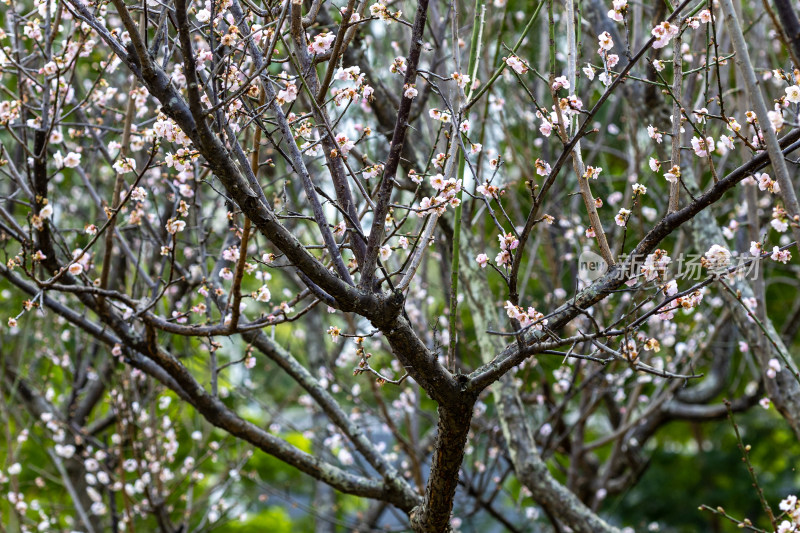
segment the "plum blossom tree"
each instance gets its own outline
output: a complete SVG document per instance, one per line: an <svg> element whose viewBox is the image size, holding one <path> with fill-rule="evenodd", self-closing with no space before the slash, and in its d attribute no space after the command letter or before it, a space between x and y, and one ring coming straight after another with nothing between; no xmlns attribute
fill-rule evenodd
<svg viewBox="0 0 800 533"><path fill-rule="evenodd" d="M792 355L800 330L800 232L796 151L800 146L800 23L792 3L713 1L448 1L198 0L28 0L4 3L0 36L0 285L4 327L0 335L0 379L7 438L0 449L3 521L11 531L238 531L249 524L278 531L293 519L316 531L406 528L416 531L633 531L644 527L606 505L636 487L673 420L705 424L764 406L795 437L800 437L800 375ZM756 531L800 531L797 498L788 494L773 511L758 482L737 425L733 425L762 504L758 518L707 506L709 514Z"/></svg>

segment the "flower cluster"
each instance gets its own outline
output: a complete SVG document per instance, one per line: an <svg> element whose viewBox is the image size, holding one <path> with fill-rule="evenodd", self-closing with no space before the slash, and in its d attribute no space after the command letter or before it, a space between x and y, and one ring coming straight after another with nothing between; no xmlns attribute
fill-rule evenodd
<svg viewBox="0 0 800 533"><path fill-rule="evenodd" d="M519 241L511 231L507 233L498 235L498 239L500 243L500 251L497 255L495 261L498 266L506 266L511 264L512 257L511 252L519 246Z"/></svg>
<svg viewBox="0 0 800 533"><path fill-rule="evenodd" d="M490 184L488 180L484 184L480 185L476 188L476 191L481 194L485 197L489 199L499 199L500 196L504 194L504 190L500 188Z"/></svg>
<svg viewBox="0 0 800 533"><path fill-rule="evenodd" d="M628 218L630 217L631 211L625 208L620 208L619 212L615 217L615 223L619 226L624 228L627 224Z"/></svg>
<svg viewBox="0 0 800 533"><path fill-rule="evenodd" d="M773 261L780 262L784 264L788 263L791 259L791 254L789 250L781 250L778 246L774 246L770 257Z"/></svg>
<svg viewBox="0 0 800 533"><path fill-rule="evenodd" d="M598 179L599 176L603 169L600 167L587 166L583 175L583 178L588 179Z"/></svg>
<svg viewBox="0 0 800 533"><path fill-rule="evenodd" d="M658 129L651 125L647 126L647 132L649 137L654 140L658 143L662 143L663 137L662 133L660 133Z"/></svg>
<svg viewBox="0 0 800 533"><path fill-rule="evenodd" d="M57 151L54 155L54 160L57 167L70 168L75 168L79 166L81 161L81 154L74 152L69 152L66 156L62 156L60 151Z"/></svg>
<svg viewBox="0 0 800 533"><path fill-rule="evenodd" d="M782 521L779 525L776 533L795 533L800 531L800 507L798 504L798 498L794 495L789 495L779 503L779 508L785 515L787 519Z"/></svg>
<svg viewBox="0 0 800 533"><path fill-rule="evenodd" d="M371 101L374 93L373 87L367 83L364 75L358 66L354 66L346 68L340 68L335 75L334 79L339 82L352 82L352 84L344 87L335 87L330 90L334 98L334 103L338 107L350 102L355 101L358 97L362 97L362 104Z"/></svg>
<svg viewBox="0 0 800 533"><path fill-rule="evenodd" d="M434 197L424 197L420 202L417 214L418 217L424 217L432 210L436 211L437 216L441 216L445 211L448 206L456 207L461 203L457 195L462 190L462 180L454 178L445 179L442 174L436 174L430 178L430 185L439 193Z"/></svg>
<svg viewBox="0 0 800 533"><path fill-rule="evenodd" d="M405 75L407 67L407 62L405 57L400 56L395 58L391 65L389 69L391 73Z"/></svg>
<svg viewBox="0 0 800 533"><path fill-rule="evenodd" d="M655 27L651 31L651 33L656 39L652 46L656 49L665 47L673 37L677 36L680 31L680 27L665 21Z"/></svg>
<svg viewBox="0 0 800 533"><path fill-rule="evenodd" d="M704 139L699 137L693 137L691 140L691 144L693 149L697 156L702 157L707 157L709 154L714 152L715 146L713 138L709 136Z"/></svg>
<svg viewBox="0 0 800 533"><path fill-rule="evenodd" d="M608 11L608 17L618 22L622 22L623 18L628 6L627 0L612 0L612 9Z"/></svg>
<svg viewBox="0 0 800 533"><path fill-rule="evenodd" d="M658 279L663 279L667 266L672 261L665 250L659 249L646 257L640 271L646 281L654 281Z"/></svg>
<svg viewBox="0 0 800 533"><path fill-rule="evenodd" d="M776 194L780 193L780 187L777 181L770 178L770 176L766 173L761 173L756 175L756 181L760 191L767 191L771 193Z"/></svg>
<svg viewBox="0 0 800 533"><path fill-rule="evenodd" d="M781 370L780 362L775 358L771 358L768 362L766 371L765 372L766 376L770 379L775 379L777 375Z"/></svg>
<svg viewBox="0 0 800 533"><path fill-rule="evenodd" d="M362 176L366 179L374 178L382 173L384 169L384 164L374 164L376 165L367 166L362 169Z"/></svg>
<svg viewBox="0 0 800 533"><path fill-rule="evenodd" d="M279 90L276 96L276 102L281 106L295 101L298 95L298 89L295 83L288 81L284 81L284 87Z"/></svg>
<svg viewBox="0 0 800 533"><path fill-rule="evenodd" d="M705 253L703 258L701 258L701 264L710 271L717 271L725 269L730 265L731 259L731 252L726 248L720 245L714 244Z"/></svg>
<svg viewBox="0 0 800 533"><path fill-rule="evenodd" d="M322 54L328 51L335 39L335 34L328 32L324 32L315 36L312 42L308 43L308 52L311 54Z"/></svg>
<svg viewBox="0 0 800 533"><path fill-rule="evenodd" d="M504 59L505 63L516 72L519 74L523 74L527 73L529 69L528 65L517 56L511 56Z"/></svg>
<svg viewBox="0 0 800 533"><path fill-rule="evenodd" d="M657 316L661 320L668 321L673 319L678 308L688 311L697 307L702 302L705 292L705 287L703 287L683 296L677 298L666 306Z"/></svg>
<svg viewBox="0 0 800 533"><path fill-rule="evenodd" d="M440 121L444 123L449 123L452 117L451 113L434 108L429 110L429 115L432 119Z"/></svg>
<svg viewBox="0 0 800 533"><path fill-rule="evenodd" d="M514 305L511 301L506 301L504 308L506 309L507 317L518 320L522 328L532 327L533 330L541 331L545 325L549 322L545 319L543 314L532 307L530 307L526 310L519 306Z"/></svg>
<svg viewBox="0 0 800 533"><path fill-rule="evenodd" d="M387 24L390 24L402 16L402 11L397 11L393 13L389 11L385 4L378 2L371 5L369 9L371 16L378 18Z"/></svg>

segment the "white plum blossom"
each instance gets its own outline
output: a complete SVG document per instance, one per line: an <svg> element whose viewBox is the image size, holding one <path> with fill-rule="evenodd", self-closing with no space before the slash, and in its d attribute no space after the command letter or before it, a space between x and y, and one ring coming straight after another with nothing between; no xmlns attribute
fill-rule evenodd
<svg viewBox="0 0 800 533"><path fill-rule="evenodd" d="M794 103L800 103L800 86L796 85L792 85L785 88L786 98L789 102Z"/></svg>
<svg viewBox="0 0 800 533"><path fill-rule="evenodd" d="M784 512L789 513L793 512L797 508L798 498L794 495L790 495L785 498L779 503L779 509Z"/></svg>
<svg viewBox="0 0 800 533"><path fill-rule="evenodd" d="M342 154L346 154L355 147L355 143L349 139L347 135L343 133L338 133L335 138L336 142L340 149Z"/></svg>
<svg viewBox="0 0 800 533"><path fill-rule="evenodd" d="M656 49L665 47L674 36L678 35L680 30L678 26L669 23L665 21L655 27L651 30L651 34L656 38L652 46Z"/></svg>
<svg viewBox="0 0 800 533"><path fill-rule="evenodd" d="M709 136L704 139L697 137L693 137L691 140L691 145L697 156L702 157L707 157L710 153L714 151L715 144L713 138Z"/></svg>
<svg viewBox="0 0 800 533"><path fill-rule="evenodd" d="M338 327L334 326L330 326L327 331L331 338L332 342L337 343L341 334L341 329Z"/></svg>
<svg viewBox="0 0 800 533"><path fill-rule="evenodd" d="M375 177L379 175L383 172L384 168L384 164L376 164L362 169L362 176L366 179L370 179Z"/></svg>
<svg viewBox="0 0 800 533"><path fill-rule="evenodd" d="M506 64L519 74L524 74L528 72L528 67L518 56L512 56L505 59Z"/></svg>
<svg viewBox="0 0 800 533"><path fill-rule="evenodd" d="M498 266L505 266L510 264L512 259L511 252L517 248L519 244L519 240L510 232L508 233L498 235L501 250L496 256L495 261Z"/></svg>
<svg viewBox="0 0 800 533"><path fill-rule="evenodd" d="M673 296L678 293L677 281L673 279L664 286L663 291L666 296Z"/></svg>
<svg viewBox="0 0 800 533"><path fill-rule="evenodd" d="M540 159L537 159L534 164L536 169L536 173L541 176L546 176L550 174L551 170L551 166L546 162Z"/></svg>
<svg viewBox="0 0 800 533"><path fill-rule="evenodd" d="M772 129L778 132L783 128L785 122L782 111L777 103L775 110L768 111L768 118Z"/></svg>
<svg viewBox="0 0 800 533"><path fill-rule="evenodd" d="M405 74L407 67L407 62L405 57L400 56L395 58L389 69L391 73L396 74Z"/></svg>
<svg viewBox="0 0 800 533"><path fill-rule="evenodd" d="M704 107L703 108L697 109L692 112L698 124L703 124L707 122L708 109Z"/></svg>
<svg viewBox="0 0 800 533"><path fill-rule="evenodd" d="M597 179L603 169L600 167L587 166L584 173L583 178L586 179Z"/></svg>
<svg viewBox="0 0 800 533"><path fill-rule="evenodd" d="M258 290L253 296L256 301L264 303L269 302L271 298L271 294L268 287L266 285L262 285Z"/></svg>
<svg viewBox="0 0 800 533"><path fill-rule="evenodd" d="M660 144L662 141L662 135L656 128L651 125L650 124L647 128L647 132L649 137L653 139L658 143Z"/></svg>
<svg viewBox="0 0 800 533"><path fill-rule="evenodd" d="M649 281L653 281L659 278L663 278L665 272L668 264L672 262L672 260L665 250L657 250L646 257L644 263L641 268L641 272L645 280ZM677 293L677 283L674 287Z"/></svg>
<svg viewBox="0 0 800 533"><path fill-rule="evenodd" d="M308 52L311 54L322 54L328 51L335 39L335 34L328 32L324 32L315 36L312 42L308 44Z"/></svg>
<svg viewBox="0 0 800 533"><path fill-rule="evenodd" d="M279 90L276 96L276 100L279 105L283 105L286 103L290 103L295 101L298 95L298 90L297 86L293 83L287 83L284 88Z"/></svg>
<svg viewBox="0 0 800 533"><path fill-rule="evenodd" d="M112 165L114 169L118 174L122 174L135 171L136 167L136 161L131 158L120 158Z"/></svg>
<svg viewBox="0 0 800 533"><path fill-rule="evenodd" d="M782 250L777 246L775 246L771 254L770 258L774 261L779 262L784 264L788 263L791 259L791 254L789 250Z"/></svg>
<svg viewBox="0 0 800 533"><path fill-rule="evenodd" d="M511 301L505 301L505 307L508 317L514 319L518 320L522 328L533 327L531 328L540 332L548 322L544 317L543 313L538 312L534 307L528 307L526 311L522 307L514 305Z"/></svg>
<svg viewBox="0 0 800 533"><path fill-rule="evenodd" d="M788 227L788 219L782 218L774 218L770 221L770 225L777 231L780 233L787 231Z"/></svg>
<svg viewBox="0 0 800 533"><path fill-rule="evenodd" d="M618 213L615 217L615 223L621 227L625 227L628 219L631 213L630 209L621 208Z"/></svg>
<svg viewBox="0 0 800 533"><path fill-rule="evenodd" d="M767 173L762 173L755 176L758 186L761 191L768 191L776 194L780 192L780 188L778 184L777 180L772 180Z"/></svg>
<svg viewBox="0 0 800 533"><path fill-rule="evenodd" d="M734 137L727 135L722 135L717 142L716 151L723 155L734 149Z"/></svg>
<svg viewBox="0 0 800 533"><path fill-rule="evenodd" d="M400 10L394 13L390 12L386 6L386 5L381 2L377 2L369 7L371 16L378 18L388 25L401 17L402 13Z"/></svg>
<svg viewBox="0 0 800 533"><path fill-rule="evenodd" d="M611 36L608 32L604 31L598 37L598 39L600 50L604 51L611 50L614 46L613 40Z"/></svg>
<svg viewBox="0 0 800 533"><path fill-rule="evenodd" d="M485 197L489 199L498 199L503 192L498 186L491 185L488 181L476 187L476 192L480 193Z"/></svg>
<svg viewBox="0 0 800 533"><path fill-rule="evenodd" d="M774 379L781 370L780 362L775 358L771 358L767 364L767 368L765 372L766 376L770 379Z"/></svg>
<svg viewBox="0 0 800 533"><path fill-rule="evenodd" d="M667 172L666 172L664 176L667 181L671 183L676 183L681 174L680 169L677 165L673 165L673 167Z"/></svg>
<svg viewBox="0 0 800 533"><path fill-rule="evenodd" d="M76 449L74 445L69 444L65 445L60 444L56 444L54 447L55 454L62 458L69 459L73 457L75 453Z"/></svg>
<svg viewBox="0 0 800 533"><path fill-rule="evenodd" d="M731 252L726 248L720 245L714 244L705 252L704 256L701 260L704 266L710 270L720 270L730 266Z"/></svg>
<svg viewBox="0 0 800 533"><path fill-rule="evenodd" d="M452 75L453 80L456 81L457 86L462 89L466 88L466 86L470 83L471 79L470 75L453 72Z"/></svg>
<svg viewBox="0 0 800 533"><path fill-rule="evenodd" d="M555 78L553 83L552 88L555 92L561 89L570 89L570 84L566 77L567 76L560 76Z"/></svg>
<svg viewBox="0 0 800 533"><path fill-rule="evenodd" d="M63 166L67 168L73 168L77 167L80 163L81 159L81 154L74 152L69 152L63 159Z"/></svg>
<svg viewBox="0 0 800 533"><path fill-rule="evenodd" d="M346 229L346 222L343 220L336 224L333 228L333 232L334 236L338 237L342 237L345 233Z"/></svg>
<svg viewBox="0 0 800 533"><path fill-rule="evenodd" d="M442 121L440 122L449 123L451 119L451 114L447 112L435 108L430 110L429 111L429 115L432 119Z"/></svg>
<svg viewBox="0 0 800 533"><path fill-rule="evenodd" d="M627 0L612 0L612 9L607 12L608 17L617 22L623 22L623 15L628 6L627 4Z"/></svg>
<svg viewBox="0 0 800 533"><path fill-rule="evenodd" d="M180 219L170 218L165 225L167 232L173 235L184 230L186 226L186 222Z"/></svg>

